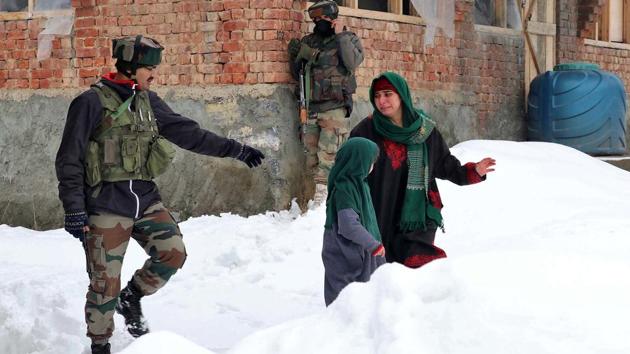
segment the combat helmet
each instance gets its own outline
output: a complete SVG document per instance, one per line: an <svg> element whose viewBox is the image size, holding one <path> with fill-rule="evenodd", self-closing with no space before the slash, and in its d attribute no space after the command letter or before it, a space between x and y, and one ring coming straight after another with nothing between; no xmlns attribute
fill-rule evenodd
<svg viewBox="0 0 630 354"><path fill-rule="evenodd" d="M143 66L156 66L160 64L162 55L163 48L156 40L140 35L134 37L130 36L112 40L112 57L117 59L116 67L130 76L135 75L137 68Z"/></svg>
<svg viewBox="0 0 630 354"><path fill-rule="evenodd" d="M335 1L327 0L322 0L324 1L319 1L314 4L308 8L308 13L310 18L312 19L315 17L323 16L324 15L328 17L333 20L337 18L339 13L339 9L337 4Z"/></svg>

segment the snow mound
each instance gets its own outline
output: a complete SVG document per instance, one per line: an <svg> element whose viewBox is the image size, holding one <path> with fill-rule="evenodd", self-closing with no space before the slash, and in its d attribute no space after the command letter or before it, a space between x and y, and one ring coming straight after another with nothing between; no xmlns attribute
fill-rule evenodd
<svg viewBox="0 0 630 354"><path fill-rule="evenodd" d="M208 350L188 340L183 337L168 331L159 331L161 332L150 333L139 338L118 354L143 354L147 353L156 354L214 354L214 352Z"/></svg>

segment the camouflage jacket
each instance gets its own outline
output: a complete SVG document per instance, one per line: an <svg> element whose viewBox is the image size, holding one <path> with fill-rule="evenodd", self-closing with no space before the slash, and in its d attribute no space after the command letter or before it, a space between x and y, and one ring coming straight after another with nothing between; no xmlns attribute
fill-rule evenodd
<svg viewBox="0 0 630 354"><path fill-rule="evenodd" d="M323 112L338 108L346 107L348 117L352 109L352 95L356 89L356 81L354 72L364 59L363 48L359 39L353 32L345 31L333 36L325 38L315 34L309 34L301 39L301 43L305 44L320 51L318 58L311 66L311 93L309 109L312 112ZM296 62L294 57L289 57L291 73L295 79L299 81L299 74L305 62Z"/></svg>

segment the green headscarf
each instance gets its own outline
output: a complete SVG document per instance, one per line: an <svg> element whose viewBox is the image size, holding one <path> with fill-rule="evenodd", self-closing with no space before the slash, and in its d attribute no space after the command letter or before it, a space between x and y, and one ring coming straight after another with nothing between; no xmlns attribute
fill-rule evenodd
<svg viewBox="0 0 630 354"><path fill-rule="evenodd" d="M341 210L351 208L359 215L361 223L376 240L381 242L381 237L377 222L367 179L371 167L378 157L379 149L375 143L365 138L356 137L351 138L342 145L336 155L335 162L328 176L328 195L326 203L326 219L325 228L330 229L337 220L337 212Z"/></svg>
<svg viewBox="0 0 630 354"><path fill-rule="evenodd" d="M428 150L426 144L426 140L436 125L422 110L414 108L408 85L404 78L394 72L386 72L373 79L369 93L371 102L374 108L373 117L374 127L379 134L391 140L407 146L407 158L409 169L405 194L399 225L401 231L407 232L419 229L426 229L426 218L428 217L441 226L442 220L440 212L429 203L427 196L429 179ZM395 88L401 99L401 108L403 112L403 128L393 124L389 118L384 115L377 109L374 99L374 84L382 78L387 79Z"/></svg>

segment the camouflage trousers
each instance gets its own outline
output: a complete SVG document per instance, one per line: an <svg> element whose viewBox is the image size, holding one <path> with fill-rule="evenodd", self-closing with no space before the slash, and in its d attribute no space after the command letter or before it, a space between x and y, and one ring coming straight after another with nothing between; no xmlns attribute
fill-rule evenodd
<svg viewBox="0 0 630 354"><path fill-rule="evenodd" d="M310 115L304 129L304 134L303 139L306 152L306 165L309 173L313 175L315 183L320 184L327 184L328 175L333 164L338 149L347 138L349 133L348 120L345 116L346 112L345 107Z"/></svg>
<svg viewBox="0 0 630 354"><path fill-rule="evenodd" d="M90 231L85 238L86 263L90 281L89 289L86 296L85 315L87 326L87 335L96 344L106 343L113 333L114 327L113 317L121 288L121 270L125 254L130 238L134 238L149 256L143 267L134 273L132 280L145 296L152 294L162 287L177 270L182 267L186 257L186 253L181 233L174 219L162 203L157 203L145 210L141 218L137 220L109 213L99 212L89 216Z"/></svg>

